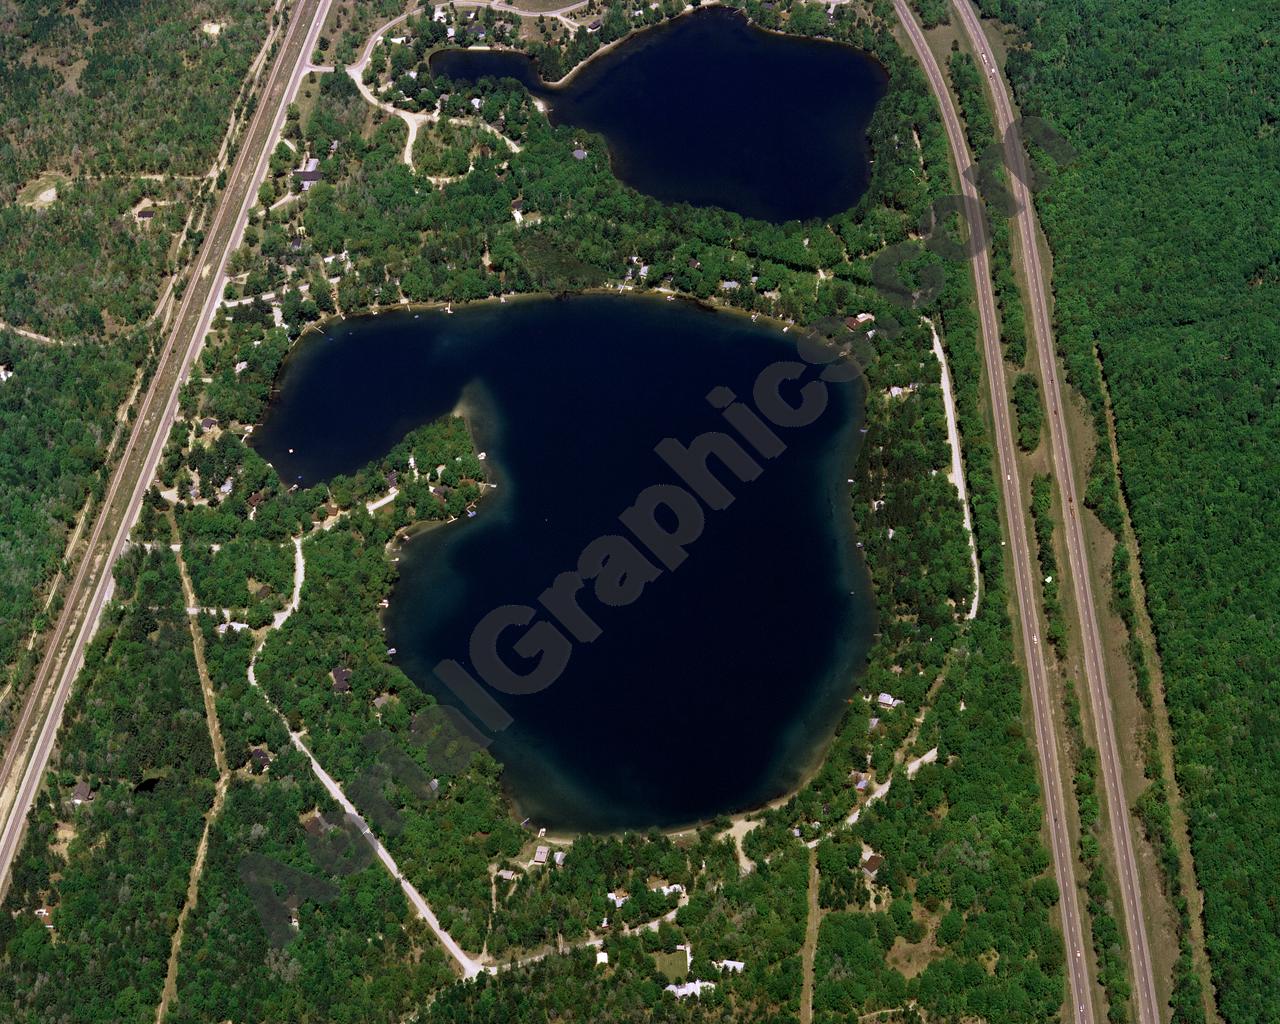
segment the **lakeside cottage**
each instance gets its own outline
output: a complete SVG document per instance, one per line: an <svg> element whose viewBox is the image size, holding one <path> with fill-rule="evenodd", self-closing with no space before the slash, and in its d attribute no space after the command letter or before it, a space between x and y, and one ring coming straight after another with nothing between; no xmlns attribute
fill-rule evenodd
<svg viewBox="0 0 1280 1024"><path fill-rule="evenodd" d="M673 993L677 999L700 996L703 991L713 990L716 986L714 982L703 980L696 980L677 984L670 984L665 987L665 991Z"/></svg>
<svg viewBox="0 0 1280 1024"><path fill-rule="evenodd" d="M350 679L353 671L345 667L339 666L331 670L332 688L332 692L336 694L347 693L351 691Z"/></svg>
<svg viewBox="0 0 1280 1024"><path fill-rule="evenodd" d="M537 865L544 865L547 861L550 852L549 847L543 845L536 848L533 860L533 863Z"/></svg>

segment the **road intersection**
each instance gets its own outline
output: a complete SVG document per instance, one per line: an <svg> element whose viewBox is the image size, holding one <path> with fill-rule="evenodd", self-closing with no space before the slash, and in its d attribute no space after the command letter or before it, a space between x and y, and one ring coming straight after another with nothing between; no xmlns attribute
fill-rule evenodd
<svg viewBox="0 0 1280 1024"><path fill-rule="evenodd" d="M0 892L19 848L29 810L38 793L73 682L115 585L111 569L127 544L130 531L156 471L178 409L179 392L200 349L223 292L227 260L240 241L262 177L291 100L306 69L333 0L299 0L281 44L185 288L173 325L166 339L121 458L114 469L82 557L0 765L0 784L11 797L0 830Z"/></svg>

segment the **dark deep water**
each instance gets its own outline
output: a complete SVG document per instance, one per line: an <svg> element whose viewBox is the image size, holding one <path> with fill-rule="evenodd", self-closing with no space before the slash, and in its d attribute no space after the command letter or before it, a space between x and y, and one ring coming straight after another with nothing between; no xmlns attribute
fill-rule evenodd
<svg viewBox="0 0 1280 1024"><path fill-rule="evenodd" d="M789 337L736 316L651 298L594 296L514 303L344 321L301 345L285 366L279 392L254 442L285 479L314 483L380 457L411 428L453 410L465 396L479 444L500 487L481 502L478 516L420 534L404 546L387 624L400 667L447 703L457 703L430 673L442 657L469 664L468 639L482 617L502 604L531 604L601 534L628 534L617 518L648 485L681 482L653 450L664 437L685 442L727 425L704 396L720 384L749 399L761 369L796 355ZM812 426L778 431L788 449L747 484L716 468L735 498L727 510L707 510L704 532L689 546L687 562L655 579L628 607L606 607L586 590L582 604L603 630L593 643L576 645L564 675L537 695L511 696L490 691L516 720L492 746L519 810L541 825L599 830L675 825L760 804L794 786L831 734L871 639L874 601L854 548L846 489L862 415L861 384L831 386L826 411Z"/></svg>
<svg viewBox="0 0 1280 1024"><path fill-rule="evenodd" d="M720 207L773 222L829 216L854 206L870 182L866 127L887 86L885 72L873 58L850 47L827 41L777 35L750 25L740 14L723 8L709 8L638 33L582 66L562 87L543 84L528 57L512 51L441 50L431 57L432 73L470 82L486 76L515 78L548 103L551 120L603 135L608 142L613 170L623 182L662 201Z"/></svg>

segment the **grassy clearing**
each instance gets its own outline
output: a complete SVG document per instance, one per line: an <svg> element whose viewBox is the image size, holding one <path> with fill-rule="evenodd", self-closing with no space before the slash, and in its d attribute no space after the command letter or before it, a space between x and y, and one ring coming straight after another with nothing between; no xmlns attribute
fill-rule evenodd
<svg viewBox="0 0 1280 1024"><path fill-rule="evenodd" d="M17 196L17 205L37 209L42 209L52 205L58 198L59 192L70 180L66 175L59 172L50 171L42 174L29 182L20 189Z"/></svg>

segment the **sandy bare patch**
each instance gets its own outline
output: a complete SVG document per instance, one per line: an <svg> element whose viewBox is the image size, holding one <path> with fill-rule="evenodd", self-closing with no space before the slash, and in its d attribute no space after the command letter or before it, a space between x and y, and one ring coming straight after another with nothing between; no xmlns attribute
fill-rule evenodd
<svg viewBox="0 0 1280 1024"><path fill-rule="evenodd" d="M55 838L50 848L51 852L65 862L69 859L69 847L77 833L75 828L70 822L59 822L56 827Z"/></svg>
<svg viewBox="0 0 1280 1024"><path fill-rule="evenodd" d="M55 171L48 171L31 180L20 189L16 197L17 203L21 206L34 209L43 209L49 207L59 199L59 190L70 180L64 175Z"/></svg>
<svg viewBox="0 0 1280 1024"><path fill-rule="evenodd" d="M225 26L226 23L206 21L202 24L201 29L204 33L212 37L217 37Z"/></svg>

